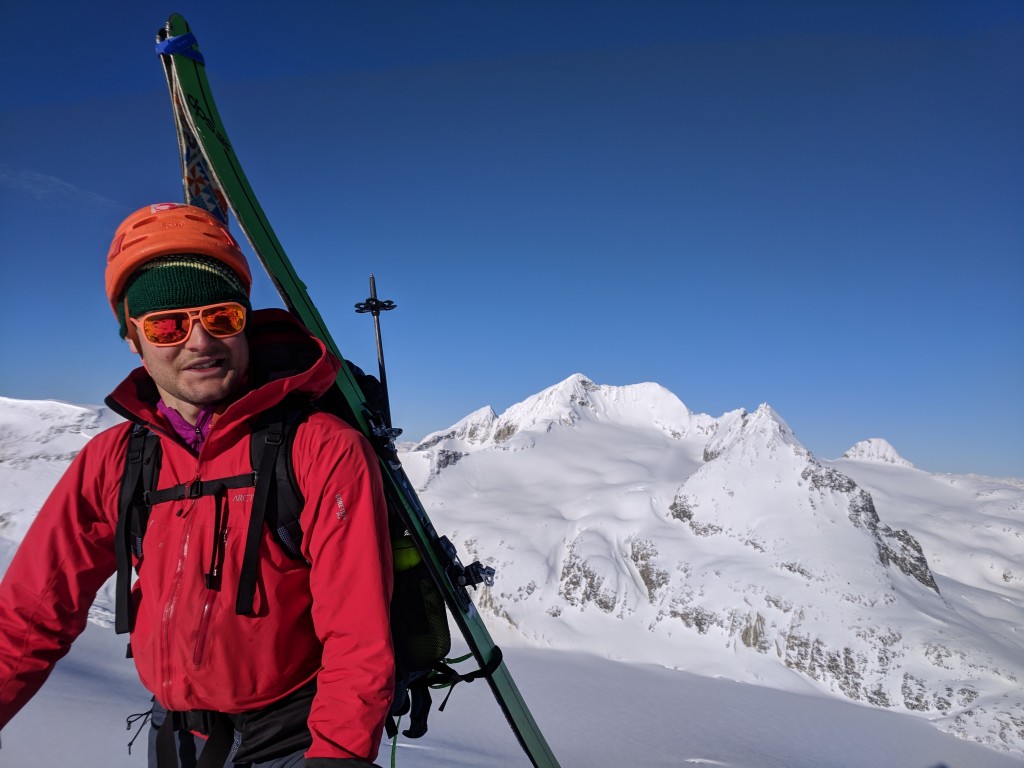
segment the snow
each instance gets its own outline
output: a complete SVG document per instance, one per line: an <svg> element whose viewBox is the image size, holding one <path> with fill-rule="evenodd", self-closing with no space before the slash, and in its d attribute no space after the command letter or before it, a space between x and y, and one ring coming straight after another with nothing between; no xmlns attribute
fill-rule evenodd
<svg viewBox="0 0 1024 768"><path fill-rule="evenodd" d="M0 534L14 541L20 541L39 506L72 459L90 437L123 420L105 408L79 406L55 401L26 401L0 397L0 488L4 489L0 502Z"/></svg>
<svg viewBox="0 0 1024 768"><path fill-rule="evenodd" d="M699 765L751 768L1021 768L1022 760L945 734L916 717L861 706L831 697L791 693L647 665L612 662L593 655L525 647L499 635L509 666L562 766L672 768ZM123 658L123 641L107 629L92 624L57 668L48 683L3 732L0 766L63 765L73 753L77 768L141 768L146 765L143 733L129 756L126 745L135 732L126 729L126 716L148 709L148 695L135 680L131 663ZM483 683L457 687L444 712L432 712L429 732L422 740L399 740L396 765L406 768L524 768L528 765ZM383 743L377 763L389 765L391 745Z"/></svg>
<svg viewBox="0 0 1024 768"><path fill-rule="evenodd" d="M1024 703L1018 682L1024 677L1024 480L932 474L908 465L884 439L866 440L831 462L811 455L770 405L713 416L691 413L676 396L654 383L608 388L577 374L498 414L486 407L402 450L403 462L438 528L455 541L465 562L478 558L498 569L497 585L478 593L478 605L562 765L881 766L1024 766ZM63 760L72 748L78 765L144 765L139 748L128 758L124 717L147 708L147 698L109 625L109 592L98 597L92 624L40 693L4 731L0 767ZM0 569L73 452L112 416L95 408L0 399ZM484 684L460 686L423 740L399 743L398 766L523 766L525 762Z"/></svg>

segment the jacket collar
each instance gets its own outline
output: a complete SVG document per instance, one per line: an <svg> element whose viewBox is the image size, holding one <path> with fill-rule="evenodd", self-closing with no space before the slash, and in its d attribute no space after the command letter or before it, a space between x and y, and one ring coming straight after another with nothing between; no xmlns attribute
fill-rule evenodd
<svg viewBox="0 0 1024 768"><path fill-rule="evenodd" d="M217 432L222 434L272 407L291 395L298 395L312 400L324 394L333 383L340 367L340 361L290 313L279 308L251 311L246 328L250 347L250 369L245 383L235 399L217 419ZM130 421L147 425L165 433L172 431L157 407L159 396L155 384L143 367L138 367L106 399L107 406Z"/></svg>

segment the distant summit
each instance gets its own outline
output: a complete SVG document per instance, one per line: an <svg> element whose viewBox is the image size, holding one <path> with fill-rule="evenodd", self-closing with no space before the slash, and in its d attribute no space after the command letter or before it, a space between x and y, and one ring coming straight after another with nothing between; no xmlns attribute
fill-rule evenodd
<svg viewBox="0 0 1024 768"><path fill-rule="evenodd" d="M511 451L531 447L536 437L560 428L571 428L589 422L610 422L647 427L653 424L677 439L711 421L710 417L696 420L683 403L671 392L654 382L622 386L598 385L582 374L577 373L510 407L499 416L489 405L479 409L448 428L428 435L416 445L415 450L426 450L443 443L446 450L468 451L485 446L499 446Z"/></svg>
<svg viewBox="0 0 1024 768"><path fill-rule="evenodd" d="M880 438L871 438L857 443L844 453L841 458L886 463L900 466L913 467L912 463L903 458L887 440Z"/></svg>

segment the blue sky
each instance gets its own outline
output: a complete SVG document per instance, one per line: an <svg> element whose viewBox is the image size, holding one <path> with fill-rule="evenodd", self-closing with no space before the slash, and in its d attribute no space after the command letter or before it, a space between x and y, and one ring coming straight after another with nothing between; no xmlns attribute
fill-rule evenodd
<svg viewBox="0 0 1024 768"><path fill-rule="evenodd" d="M181 199L173 121L152 37L171 9L184 13L198 36L220 112L250 180L345 355L368 370L375 368L371 320L352 311L376 273L380 295L400 305L382 318L395 422L416 438L487 404L500 410L578 371L605 385L655 381L675 392L692 410L713 414L769 402L817 456L834 458L859 439L882 436L923 470L1024 476L1024 5L1017 3L376 2L216 3L179 0L165 9L148 2L7 4L0 115L0 244L9 328L0 341L0 395L97 403L135 363L119 339L103 294L102 265L113 229L126 214L148 202ZM254 297L258 306L278 303L268 280L259 278Z"/></svg>

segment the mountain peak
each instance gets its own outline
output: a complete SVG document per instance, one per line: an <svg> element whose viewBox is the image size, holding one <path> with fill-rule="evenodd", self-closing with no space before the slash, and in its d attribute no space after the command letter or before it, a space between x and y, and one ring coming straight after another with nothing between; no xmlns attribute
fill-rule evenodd
<svg viewBox="0 0 1024 768"><path fill-rule="evenodd" d="M726 453L738 453L742 455L749 453L756 457L761 446L771 453L783 446L789 446L802 455L808 453L783 418L768 403L762 403L753 414L741 409L728 412L718 419L714 435L707 443L704 453L705 461L710 461Z"/></svg>
<svg viewBox="0 0 1024 768"><path fill-rule="evenodd" d="M521 432L546 433L557 427L573 427L584 421L612 421L622 424L655 424L668 434L678 437L688 430L691 418L690 412L676 396L660 385L651 382L622 386L598 385L583 374L577 373L510 407L499 416L492 436L495 443L503 443Z"/></svg>
<svg viewBox="0 0 1024 768"><path fill-rule="evenodd" d="M882 438L871 438L857 443L844 453L841 458L892 464L898 466L913 467L912 463L901 457L894 447L886 440Z"/></svg>
<svg viewBox="0 0 1024 768"><path fill-rule="evenodd" d="M445 441L463 441L470 444L478 444L483 443L490 439L497 416L492 407L488 405L476 410L445 430L441 430L430 434L425 437L416 445L414 450L425 450Z"/></svg>

